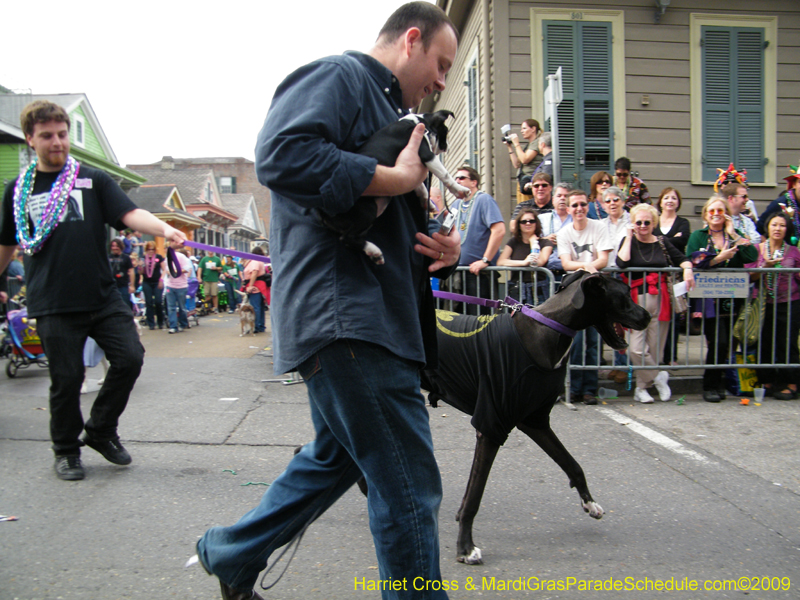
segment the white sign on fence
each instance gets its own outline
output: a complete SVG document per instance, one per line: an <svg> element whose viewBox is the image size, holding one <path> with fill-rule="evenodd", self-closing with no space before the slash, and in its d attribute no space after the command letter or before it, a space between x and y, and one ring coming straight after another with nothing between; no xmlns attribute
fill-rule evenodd
<svg viewBox="0 0 800 600"><path fill-rule="evenodd" d="M749 274L745 272L739 273L728 273L708 271L709 272L695 272L695 288L687 295L691 298L747 298L749 295L750 281Z"/></svg>

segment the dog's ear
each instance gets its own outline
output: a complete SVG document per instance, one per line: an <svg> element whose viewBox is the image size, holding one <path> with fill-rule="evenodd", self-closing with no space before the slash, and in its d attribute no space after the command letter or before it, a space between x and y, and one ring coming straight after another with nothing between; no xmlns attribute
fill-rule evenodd
<svg viewBox="0 0 800 600"><path fill-rule="evenodd" d="M585 303L587 298L598 297L597 294L599 290L604 284L602 279L599 273L592 273L594 274L584 275L579 282L579 286L571 300L571 302L576 309L582 309Z"/></svg>

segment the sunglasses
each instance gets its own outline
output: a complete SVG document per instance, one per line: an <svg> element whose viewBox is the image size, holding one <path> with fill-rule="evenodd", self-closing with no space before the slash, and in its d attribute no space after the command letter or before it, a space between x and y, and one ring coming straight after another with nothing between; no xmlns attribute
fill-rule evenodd
<svg viewBox="0 0 800 600"><path fill-rule="evenodd" d="M536 221L532 219L526 219L518 221L520 224L527 225L534 224Z"/></svg>
<svg viewBox="0 0 800 600"><path fill-rule="evenodd" d="M573 208L584 207L584 208L588 206L588 203L584 202L580 202L582 203L571 204L570 207Z"/></svg>
<svg viewBox="0 0 800 600"><path fill-rule="evenodd" d="M466 176L457 176L453 178L457 181L466 180L467 180L470 178Z"/></svg>
<svg viewBox="0 0 800 600"><path fill-rule="evenodd" d="M749 198L748 194L745 194L741 195L736 195L733 197L746 198L744 199L749 199Z"/></svg>
<svg viewBox="0 0 800 600"><path fill-rule="evenodd" d="M598 185L605 184L611 185L612 182L609 180L600 180L602 181L598 182Z"/></svg>
<svg viewBox="0 0 800 600"><path fill-rule="evenodd" d="M626 177L631 173L627 172L616 172L615 175L620 178L622 178Z"/></svg>
<svg viewBox="0 0 800 600"><path fill-rule="evenodd" d="M709 215L712 215L725 214L725 209L721 208L712 208L714 209L710 209L707 211Z"/></svg>
<svg viewBox="0 0 800 600"><path fill-rule="evenodd" d="M603 201L607 203L620 202L621 200L621 199L617 197L611 197Z"/></svg>
<svg viewBox="0 0 800 600"><path fill-rule="evenodd" d="M637 221L636 220L635 225L640 227L645 226L649 226L651 225L651 221L647 220L643 221Z"/></svg>
<svg viewBox="0 0 800 600"><path fill-rule="evenodd" d="M532 187L535 188L543 188L550 187L550 185L546 183L541 183L543 184L533 184Z"/></svg>

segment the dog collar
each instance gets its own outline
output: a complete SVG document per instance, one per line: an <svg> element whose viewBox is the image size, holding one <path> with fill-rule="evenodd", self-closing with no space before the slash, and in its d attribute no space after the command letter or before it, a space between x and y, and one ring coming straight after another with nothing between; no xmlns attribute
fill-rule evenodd
<svg viewBox="0 0 800 600"><path fill-rule="evenodd" d="M531 318L564 335L574 338L578 332L547 317L527 306L510 297L506 297L504 302L508 305L515 311L519 310L522 314Z"/></svg>

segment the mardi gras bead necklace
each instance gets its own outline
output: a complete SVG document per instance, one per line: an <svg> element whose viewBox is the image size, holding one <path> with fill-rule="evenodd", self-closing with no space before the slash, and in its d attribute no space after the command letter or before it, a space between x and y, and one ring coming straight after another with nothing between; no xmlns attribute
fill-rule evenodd
<svg viewBox="0 0 800 600"><path fill-rule="evenodd" d="M156 255L150 256L145 254L145 271L147 279L151 279L152 277L157 260Z"/></svg>
<svg viewBox="0 0 800 600"><path fill-rule="evenodd" d="M772 239L767 239L767 259L770 260L782 258L785 252L785 241L782 241L780 248L772 250ZM766 276L766 285L768 297L775 298L777 273L775 272L769 272ZM777 268L781 268L782 264L779 262L774 266Z"/></svg>
<svg viewBox="0 0 800 600"><path fill-rule="evenodd" d="M34 232L32 236L29 229L28 218L28 205L35 182L36 167L38 163L38 158L34 159L24 173L18 178L13 195L13 209L18 243L27 254L31 255L39 251L58 225L67 205L68 198L75 184L80 166L74 158L68 156L67 161L53 185L47 202L38 220L34 225Z"/></svg>

